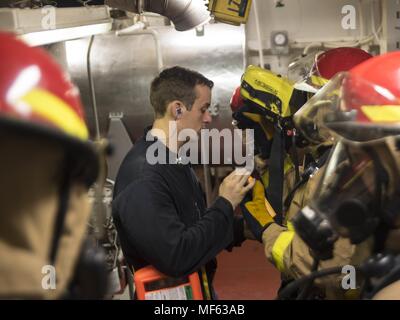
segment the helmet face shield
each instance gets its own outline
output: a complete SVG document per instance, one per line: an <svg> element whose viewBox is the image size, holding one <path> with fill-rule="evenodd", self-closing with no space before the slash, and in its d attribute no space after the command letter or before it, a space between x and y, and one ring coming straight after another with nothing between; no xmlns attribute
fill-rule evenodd
<svg viewBox="0 0 400 320"><path fill-rule="evenodd" d="M333 139L332 134L325 125L324 119L335 112L335 108L337 108L338 100L338 89L340 86L344 74L339 74L327 84L324 88L320 90L296 112L293 118L296 128L300 130L305 137L312 143L319 144Z"/></svg>
<svg viewBox="0 0 400 320"><path fill-rule="evenodd" d="M318 52L318 53L314 55L314 63L309 72L304 78L302 82L310 88L310 92L311 92L315 93L325 85L328 81L328 80L321 69L320 71L321 66L318 62L319 57L323 55L325 53L321 52Z"/></svg>
<svg viewBox="0 0 400 320"><path fill-rule="evenodd" d="M296 82L295 89L306 90L315 94L321 88L338 73L348 71L357 65L372 57L371 55L362 49L349 47L340 47L324 51L320 51L313 55L314 61L310 67L308 63L308 71L303 79L295 80Z"/></svg>
<svg viewBox="0 0 400 320"><path fill-rule="evenodd" d="M289 65L289 69L288 73L289 79L295 81L294 87L299 90L315 93L325 85L329 80L331 78L326 76L331 73L326 71L326 66L322 65L319 61L320 57L325 55L323 51L318 52L307 56L301 59L293 64Z"/></svg>
<svg viewBox="0 0 400 320"><path fill-rule="evenodd" d="M309 83L310 72L315 64L316 58L318 54L312 53L300 58L293 62L289 64L288 69L287 78L294 83L295 83L294 87L299 90L315 93L317 89Z"/></svg>
<svg viewBox="0 0 400 320"><path fill-rule="evenodd" d="M295 114L294 119L297 126L308 139L317 143L331 139L335 136L345 139L345 141L354 143L379 140L388 136L400 134L400 101L396 96L386 89L357 77L347 73L341 73L336 76Z"/></svg>

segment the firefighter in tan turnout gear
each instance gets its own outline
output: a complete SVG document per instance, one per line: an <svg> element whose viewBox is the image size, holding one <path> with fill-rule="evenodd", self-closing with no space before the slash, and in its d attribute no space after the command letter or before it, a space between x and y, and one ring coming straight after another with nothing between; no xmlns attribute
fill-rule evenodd
<svg viewBox="0 0 400 320"><path fill-rule="evenodd" d="M399 195L400 154L399 150L400 118L399 107L400 88L398 76L400 65L400 53L392 52L366 61L345 72L339 73L315 96L306 103L299 117L304 135L311 137L316 134L314 127L303 125L308 122L313 122L319 129L320 136L333 138L335 142L316 189L308 203L292 220L296 233L309 245L312 250L326 256L336 255L332 250L338 239L347 239L353 246L355 253L361 253L365 256L358 255L358 262L354 256L350 263L356 272L351 275L356 280L361 299L399 299L400 259L399 236L400 238ZM289 297L299 286L310 286L314 280L341 273L343 263L327 270L321 265L318 270L290 284L281 293L281 297Z"/></svg>
<svg viewBox="0 0 400 320"><path fill-rule="evenodd" d="M283 285L308 273L314 268L313 264L314 258L311 254L308 246L296 234L290 221L293 216L308 203L310 197L314 192L323 166L327 158L330 144L320 140L314 145L310 145L297 136L297 142L293 143L289 136L296 132L291 117L301 105L301 101L305 102L304 93L293 88L292 84L280 77L274 78L269 71L259 70L258 74L250 74L248 69L242 79L241 92L242 102L237 98L231 100L242 106L233 106L234 112L233 117L241 128L255 128L255 142L256 146L269 144L270 150L273 143L273 130L268 130L271 126L272 114L276 109L272 103L262 103L262 99L269 95L278 94L285 97L281 92L285 90L285 94L291 99L283 98L282 111L290 110L286 118L280 115L279 119L285 119L285 124L289 124L285 136L287 142L284 151L283 190L280 200L283 206L279 208L282 220L276 218L277 212L269 201L268 190L270 172L277 169L274 165L276 157L272 152L279 152L277 147L269 153L269 157L256 156L256 169L261 158L268 164L260 173L260 179L254 187L252 197L245 199L241 207L247 223L250 227L255 237L264 244L266 257L282 272ZM310 74L304 79L308 82L313 79L312 89L316 88L316 78L321 86L329 80L324 77L330 77L336 72L348 69L352 66L370 57L367 53L359 49L347 48L341 48L328 51L319 56ZM354 250L347 239L342 239L336 243L334 258L323 261L319 264L328 267L351 261L354 256ZM316 284L323 288L315 291L314 297L332 298L343 297L344 292L340 287L340 277L329 277ZM303 156L300 166L295 153L289 150L300 146ZM251 75L258 77L252 84L256 89L250 87ZM257 84L260 91L270 89L265 96L257 92ZM260 126L264 131L264 136L256 131L261 131ZM267 85L260 87L262 79ZM303 89L312 85L298 86ZM348 57L340 64L344 57ZM260 142L262 138L266 140Z"/></svg>
<svg viewBox="0 0 400 320"><path fill-rule="evenodd" d="M101 261L96 257L85 255L82 245L91 208L88 196L88 190L98 175L99 164L97 151L88 140L88 130L83 118L83 113L78 90L69 80L67 76L44 50L30 47L10 34L0 32L0 149L2 150L0 160L0 271L0 299L102 298L102 293L107 279L102 278L85 285L81 280L89 280L101 269ZM90 270L82 267L88 262L92 265L100 265L100 269ZM96 295L90 295L89 291L100 289Z"/></svg>

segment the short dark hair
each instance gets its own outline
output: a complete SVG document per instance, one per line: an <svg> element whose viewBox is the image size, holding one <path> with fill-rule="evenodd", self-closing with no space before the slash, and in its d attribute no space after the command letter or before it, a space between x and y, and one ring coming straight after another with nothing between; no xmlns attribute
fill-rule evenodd
<svg viewBox="0 0 400 320"><path fill-rule="evenodd" d="M174 100L181 100L189 110L190 110L196 98L195 87L197 85L204 85L212 89L214 85L214 83L198 72L186 68L175 66L164 70L152 81L150 91L150 101L155 111L156 117L161 117L165 115L167 105Z"/></svg>

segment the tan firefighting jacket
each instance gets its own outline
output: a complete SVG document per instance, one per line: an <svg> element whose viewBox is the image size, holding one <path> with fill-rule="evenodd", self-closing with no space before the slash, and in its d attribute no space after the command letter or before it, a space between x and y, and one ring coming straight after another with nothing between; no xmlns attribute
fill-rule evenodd
<svg viewBox="0 0 400 320"><path fill-rule="evenodd" d="M0 135L0 143L3 151L0 160L0 299L50 299L62 297L72 278L81 249L82 242L87 228L87 224L91 210L88 194L88 188L80 183L76 182L71 183L65 218L58 245L55 261L50 262L50 253L52 249L56 218L60 207L60 187L63 174L62 170L65 156L65 151L62 145L56 145L52 141L23 138L20 134L15 135L11 132L6 135Z"/></svg>
<svg viewBox="0 0 400 320"><path fill-rule="evenodd" d="M263 234L263 240L264 248L267 259L273 263L279 270L284 278L298 279L310 273L312 268L313 260L309 248L296 233L290 221L292 217L308 203L315 191L320 176L323 170L318 170L318 172L306 183L297 190L285 217L285 226L281 226L277 224L273 224L268 227ZM318 270L347 264L355 265L364 260L369 254L368 248L370 244L365 244L357 246L351 245L348 239L341 238L335 243L334 252L334 258L326 261L321 261ZM321 288L326 299L336 299L353 298L355 292L343 290L341 284L343 275L321 278L314 283ZM285 174L284 198L294 185L294 169Z"/></svg>
<svg viewBox="0 0 400 320"><path fill-rule="evenodd" d="M53 267L49 261L49 257L55 221L55 200L58 195L56 190L44 190L46 195L37 190L27 189L34 195L29 198L40 197L40 201L25 210L23 206L15 205L23 210L5 212L10 215L2 221L0 247L0 299L53 299L61 297L72 276L85 232L90 209L87 198L87 190L79 186L74 186L71 191L70 201L63 232L60 242L56 260ZM24 201L26 197L21 196L20 201ZM52 278L54 273L55 287ZM31 185L27 180L27 186Z"/></svg>

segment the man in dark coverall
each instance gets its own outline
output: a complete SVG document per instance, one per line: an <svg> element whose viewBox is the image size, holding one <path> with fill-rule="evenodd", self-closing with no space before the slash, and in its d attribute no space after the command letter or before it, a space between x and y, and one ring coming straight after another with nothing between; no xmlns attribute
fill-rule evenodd
<svg viewBox="0 0 400 320"><path fill-rule="evenodd" d="M224 249L239 245L244 241L242 219L234 215L233 211L253 185L254 181L248 182L249 173L239 174L235 171L225 178L219 189L219 196L211 206L207 209L203 192L190 164L182 164L177 158L178 150L185 142L175 142L169 137L175 133L179 134L183 130L191 129L198 134L203 126L211 122L211 117L208 109L210 105L213 82L194 71L179 67L173 67L162 72L151 83L150 100L155 112L155 119L152 128L147 129L144 136L137 142L124 159L117 176L114 193L113 214L126 260L135 270L151 265L168 276L179 277L198 271L202 284L204 298L215 298L212 282L216 269L216 255ZM150 164L147 149L162 146L169 156L167 163Z"/></svg>

